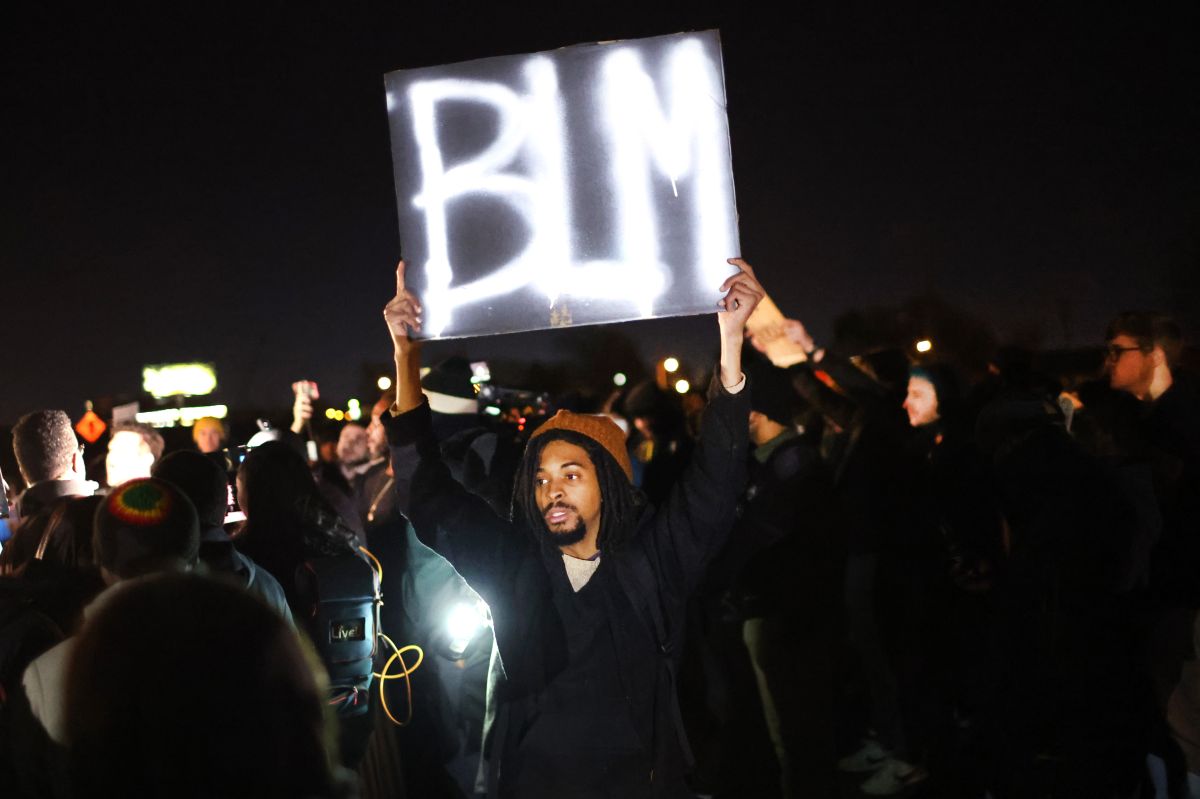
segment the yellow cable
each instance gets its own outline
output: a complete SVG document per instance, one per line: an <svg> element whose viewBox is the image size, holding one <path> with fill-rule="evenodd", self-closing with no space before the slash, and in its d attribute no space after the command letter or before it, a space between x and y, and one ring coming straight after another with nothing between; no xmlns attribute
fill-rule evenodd
<svg viewBox="0 0 1200 799"><path fill-rule="evenodd" d="M405 726L411 722L413 712L411 675L423 663L424 653L420 646L413 644L400 648L385 634L381 632L377 634L391 647L393 653L386 662L381 673L372 673L380 680L379 685L381 704L385 713L392 722L398 726ZM408 712L404 722L399 721L391 712L386 699L386 680L405 678L406 695ZM357 548L374 564L380 586L383 579L383 568L379 560L367 549L361 545ZM411 667L405 662L403 654L411 651L417 652L417 660ZM390 673L391 665L398 660L402 671L395 674Z"/></svg>
<svg viewBox="0 0 1200 799"><path fill-rule="evenodd" d="M398 726L406 726L411 722L413 713L412 698L412 686L410 676L423 662L424 656L423 649L414 643L399 649L386 634L379 633L379 637L383 639L392 649L393 653L386 662L381 673L374 673L375 677L379 678L381 704L385 713L392 722ZM391 713L386 697L386 680L405 678L406 695L408 712L405 721L401 722ZM417 654L417 660L411 667L405 662L403 654L414 650ZM403 671L396 674L389 673L392 663L398 660Z"/></svg>
<svg viewBox="0 0 1200 799"><path fill-rule="evenodd" d="M382 582L383 570L380 561L368 550L361 545L357 548L368 557L373 563L377 572L378 580L381 586Z"/></svg>

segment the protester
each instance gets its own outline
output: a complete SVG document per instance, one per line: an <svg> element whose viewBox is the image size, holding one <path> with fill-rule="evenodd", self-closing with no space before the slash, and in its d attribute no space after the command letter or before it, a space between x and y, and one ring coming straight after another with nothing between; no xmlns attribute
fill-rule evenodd
<svg viewBox="0 0 1200 799"><path fill-rule="evenodd" d="M23 779L19 774L39 771L47 744L45 733L31 716L21 679L29 664L78 628L84 609L106 585L94 563L92 545L93 516L103 497L97 496L58 499L51 511L31 559L21 565L17 575L0 577L0 784L8 786L41 782L46 775L38 773L36 779Z"/></svg>
<svg viewBox="0 0 1200 799"><path fill-rule="evenodd" d="M34 556L34 563L39 564L44 568L58 571L91 572L95 569L92 536L94 515L103 498L97 495L82 497L70 497L56 503L50 515Z"/></svg>
<svg viewBox="0 0 1200 799"><path fill-rule="evenodd" d="M685 433L685 419L677 394L670 394L648 380L633 387L624 399L622 406L624 416L634 424L627 443L634 471L634 484L655 504L663 502L688 463L691 455L691 442Z"/></svg>
<svg viewBox="0 0 1200 799"><path fill-rule="evenodd" d="M351 483L369 467L371 458L366 429L361 425L354 423L347 423L341 429L338 440L337 449L337 455L338 463L346 480Z"/></svg>
<svg viewBox="0 0 1200 799"><path fill-rule="evenodd" d="M212 417L202 417L193 424L192 436L197 448L201 453L208 454L219 452L225 445L227 435L224 425L219 419Z"/></svg>
<svg viewBox="0 0 1200 799"><path fill-rule="evenodd" d="M740 271L723 285L720 367L694 462L664 507L646 508L632 487L622 432L609 419L560 412L533 437L517 474L512 521L504 520L450 478L432 434L429 406L419 394L419 351L407 334L419 330L420 303L405 287L403 263L397 268L397 294L384 311L396 350L398 399L388 426L400 508L418 528L440 526L448 541L441 551L491 608L506 676L493 745L491 795L521 797L602 794L630 796L687 796L684 774L687 754L674 695L672 636L681 628L683 604L731 525L744 474L748 409L740 358L744 323L763 294L747 264L736 260Z"/></svg>
<svg viewBox="0 0 1200 799"><path fill-rule="evenodd" d="M488 621L478 615L479 598L452 566L419 540L416 530L396 512L396 495L384 417L395 400L395 389L388 389L372 409L372 420L367 429L371 457L383 459L363 476L361 500L370 502L364 513L371 551L384 563L385 595L402 596L402 603L384 603L383 625L429 654L414 682L414 722L400 731L384 724L384 736L406 764L405 781L410 794L432 797L470 795L476 784L485 734L488 688L501 674ZM421 379L422 390L431 405L434 432L451 475L498 509L497 497L505 486L511 498L512 475L506 464L512 462L499 435L480 416L469 362L457 356L438 363ZM468 628L451 633L451 625Z"/></svg>
<svg viewBox="0 0 1200 799"><path fill-rule="evenodd" d="M1165 513L1163 532L1152 561L1152 577L1155 592L1166 602L1182 607L1200 608L1200 592L1195 575L1200 566L1200 392L1195 381L1177 368L1183 345L1179 327L1167 316L1149 312L1127 312L1117 317L1106 330L1109 380L1113 389L1134 395L1143 405L1140 435L1158 451L1160 504Z"/></svg>
<svg viewBox="0 0 1200 799"><path fill-rule="evenodd" d="M323 678L316 658L278 614L236 587L194 576L161 575L133 581L112 597L89 620L72 649L65 682L65 737L70 742L69 774L74 796L181 797L345 797L349 786L333 761L331 720L322 706Z"/></svg>
<svg viewBox="0 0 1200 799"><path fill-rule="evenodd" d="M212 460L198 453L182 450L168 455L154 465L153 476L171 483L181 490L192 502L197 511L200 528L199 560L211 574L225 576L255 595L290 621L291 615L283 590L276 578L245 555L237 550L223 526L227 507L228 487L226 476Z"/></svg>
<svg viewBox="0 0 1200 799"><path fill-rule="evenodd" d="M284 443L272 441L255 448L248 454L237 475L238 499L247 518L233 538L236 548L267 571L281 586L293 615L306 618L310 611L307 600L301 596L296 578L297 569L310 558L354 553L354 531L348 527L320 493L303 457Z"/></svg>
<svg viewBox="0 0 1200 799"><path fill-rule="evenodd" d="M376 402L371 411L371 421L367 427L368 443L371 466L362 474L358 508L362 521L364 530L369 534L375 527L391 517L394 506L394 484L385 429L380 420L394 402L394 390L389 390Z"/></svg>
<svg viewBox="0 0 1200 799"><path fill-rule="evenodd" d="M762 292L752 272L739 261L719 323L722 351L708 406L694 428L678 423L677 397L646 383L606 405L629 416L627 428L586 413L595 387L566 386L571 410L510 426L481 414L470 360L451 357L418 379L420 302L402 283L384 312L396 351L397 385L373 406L369 422L310 427L314 397L297 388L293 429L260 431L239 471L237 498L247 519L230 538L224 524L229 503L222 422L204 418L191 431L197 448L163 455L163 438L145 425L117 424L108 446L109 495L95 495L71 421L63 411L34 411L13 427L13 448L25 490L12 504L14 536L0 555L0 784L19 795L345 795L349 787L334 761L358 769L363 796L820 796L857 795L1029 799L1063 796L1175 799L1199 785L1200 431L1197 384L1184 367L1181 327L1160 312L1121 313L1106 330L1105 349L1073 354L1061 366L1028 349L994 352L986 375L949 360L950 345L847 353L817 345L799 320L787 319L748 342L782 361L774 367L741 355L742 327ZM343 671L320 644L311 653L287 622L323 641L322 565L350 563L359 612L384 596L379 629L424 651L418 672L383 682L391 707L375 702L368 651ZM330 437L319 463L305 462L304 437ZM341 715L337 738L320 706L328 690ZM707 767L687 773L689 733Z"/></svg>
<svg viewBox="0 0 1200 799"><path fill-rule="evenodd" d="M745 368L753 381L748 429L753 447L749 461L749 479L738 521L720 566L735 574L732 595L743 620L741 634L753 668L765 720L780 768L780 794L784 797L836 797L834 715L834 649L839 589L831 513L827 502L832 480L813 440L797 431L798 400L784 371L755 360Z"/></svg>
<svg viewBox="0 0 1200 799"><path fill-rule="evenodd" d="M199 525L194 506L180 490L162 480L147 478L124 483L101 503L96 512L93 536L93 553L105 581L110 587L124 580L160 571L191 569L196 563L199 546ZM74 643L70 638L30 664L23 681L33 712L55 742L64 743L63 693L64 669Z"/></svg>
<svg viewBox="0 0 1200 799"><path fill-rule="evenodd" d="M32 558L15 572L18 577L24 578L29 590L27 597L34 598L34 605L51 616L64 633L72 632L78 625L82 609L104 586L94 558L92 538L94 513L103 500L99 495L84 497L66 498L56 503L49 515Z"/></svg>
<svg viewBox="0 0 1200 799"><path fill-rule="evenodd" d="M21 475L28 487L14 502L13 535L0 554L0 574L9 573L30 560L40 541L51 511L56 503L66 498L88 496L94 493L99 485L86 479L83 451L65 411L43 410L25 414L13 428L13 448Z"/></svg>
<svg viewBox="0 0 1200 799"><path fill-rule="evenodd" d="M507 438L480 415L477 389L470 364L464 357L451 357L435 365L421 379L421 387L430 405L434 435L440 443L443 458L453 477L472 493L482 497L501 515L507 512L511 499L513 478L519 453Z"/></svg>
<svg viewBox="0 0 1200 799"><path fill-rule="evenodd" d="M1004 557L992 589L991 654L978 664L990 674L989 700L976 718L989 764L987 785L996 797L1055 796L1131 796L1142 776L1145 736L1139 708L1148 689L1139 673L1137 616L1128 591L1127 571L1134 542L1134 510L1110 467L1086 452L1067 433L1055 403L1002 398L985 407L978 422L979 439L994 463L992 487L1004 520Z"/></svg>
<svg viewBox="0 0 1200 799"><path fill-rule="evenodd" d="M927 770L915 763L921 742L912 740L915 731L912 679L924 642L904 634L912 629L911 602L898 602L929 573L925 548L913 548L915 507L911 492L913 463L909 448L911 418L905 419L903 387L881 377L889 374L887 357L877 357L878 369L870 358L849 357L818 346L799 320L784 319L783 331L803 354L786 368L797 393L820 413L825 423L821 451L832 478L833 510L845 556L842 582L846 642L865 688L865 720L852 724L854 744L837 763L838 770L860 776L862 789L873 795L893 795L926 778ZM932 395L925 399L918 421L936 421ZM918 575L907 576L903 564L916 561L922 567ZM847 719L856 719L856 714L843 712ZM917 625L917 636L928 634Z"/></svg>
<svg viewBox="0 0 1200 799"><path fill-rule="evenodd" d="M111 431L105 463L108 487L115 487L131 479L149 477L154 463L162 456L165 444L161 435L151 427L142 423L125 421L114 425Z"/></svg>
<svg viewBox="0 0 1200 799"><path fill-rule="evenodd" d="M1177 741L1186 740L1187 716L1179 699L1187 696L1187 668L1197 657L1192 629L1200 604L1200 582L1196 578L1200 563L1200 391L1194 378L1179 368L1183 344L1180 326L1167 315L1143 310L1119 314L1106 328L1107 353L1106 365L1111 389L1133 396L1140 404L1132 434L1125 437L1125 454L1144 459L1149 465L1161 520L1160 533L1150 552L1148 586L1150 608L1145 648L1146 669L1153 687L1154 703L1150 770L1174 772L1167 777L1178 782L1183 758ZM1183 743L1183 753L1190 751L1190 744Z"/></svg>
<svg viewBox="0 0 1200 799"><path fill-rule="evenodd" d="M28 486L15 503L19 515L31 516L60 497L87 496L94 492L95 484L86 480L83 451L65 411L34 411L22 417L14 427L12 433L14 453L22 476Z"/></svg>
<svg viewBox="0 0 1200 799"><path fill-rule="evenodd" d="M319 492L336 514L360 539L365 531L364 517L360 514L363 475L370 469L366 462L368 450L362 425L349 424L342 428L314 427L312 423L313 409L312 401L316 396L316 384L309 381L301 381L293 384L294 398L290 435L286 432L277 432L275 440L283 441L294 448L308 461ZM343 455L354 462L348 465L341 460ZM303 436L313 436L306 445Z"/></svg>

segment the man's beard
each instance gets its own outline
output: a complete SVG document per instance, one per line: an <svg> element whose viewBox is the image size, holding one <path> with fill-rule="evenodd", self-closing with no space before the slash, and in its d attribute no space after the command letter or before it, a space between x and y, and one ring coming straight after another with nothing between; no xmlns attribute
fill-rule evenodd
<svg viewBox="0 0 1200 799"><path fill-rule="evenodd" d="M576 511L577 523L575 527L561 532L554 532L546 522L546 514L554 507L568 508L573 511L576 510L572 507L560 502L547 507L542 511L542 529L549 542L561 548L578 543L586 537L587 530L583 520Z"/></svg>

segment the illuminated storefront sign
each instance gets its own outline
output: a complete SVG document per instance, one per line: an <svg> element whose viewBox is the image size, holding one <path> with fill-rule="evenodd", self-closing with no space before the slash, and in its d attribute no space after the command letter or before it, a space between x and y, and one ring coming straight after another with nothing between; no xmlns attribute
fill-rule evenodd
<svg viewBox="0 0 1200 799"><path fill-rule="evenodd" d="M152 396L159 399L174 396L202 396L213 392L217 386L216 372L211 364L199 363L180 363L143 367L143 389Z"/></svg>

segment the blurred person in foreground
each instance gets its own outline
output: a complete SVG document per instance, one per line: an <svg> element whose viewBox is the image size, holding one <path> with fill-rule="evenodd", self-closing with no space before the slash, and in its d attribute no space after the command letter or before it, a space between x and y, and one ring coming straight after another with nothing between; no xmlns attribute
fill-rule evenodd
<svg viewBox="0 0 1200 799"><path fill-rule="evenodd" d="M332 718L322 703L324 680L318 658L280 616L236 587L192 575L165 574L134 580L93 614L78 638L68 665L65 686L65 733L70 745L68 771L75 797L310 797L317 799L353 796L333 759Z"/></svg>
<svg viewBox="0 0 1200 799"><path fill-rule="evenodd" d="M194 506L179 489L162 480L150 478L127 481L106 496L95 511L91 551L106 587L84 611L85 621L121 590L121 582L157 572L191 570L196 564L199 545L199 526ZM39 796L52 791L61 796L63 773L59 767L67 743L65 699L66 669L78 639L71 636L32 661L21 677L26 714L14 719L13 738L21 744L22 750L15 759L26 791Z"/></svg>
<svg viewBox="0 0 1200 799"><path fill-rule="evenodd" d="M764 293L748 264L734 259L738 271L724 282L719 320L721 354L695 457L665 504L654 509L635 491L623 433L609 418L560 411L532 435L515 480L512 520L503 518L450 477L432 430L429 406L420 392L418 347L408 335L420 331L421 301L405 288L403 261L397 268L397 294L383 311L397 354L397 401L387 425L399 506L420 532L438 529L438 549L490 606L506 680L499 690L497 719L490 760L489 797L583 796L690 797L684 777L690 757L675 695L675 673L686 601L729 532L745 478L749 405L741 359L744 324Z"/></svg>

